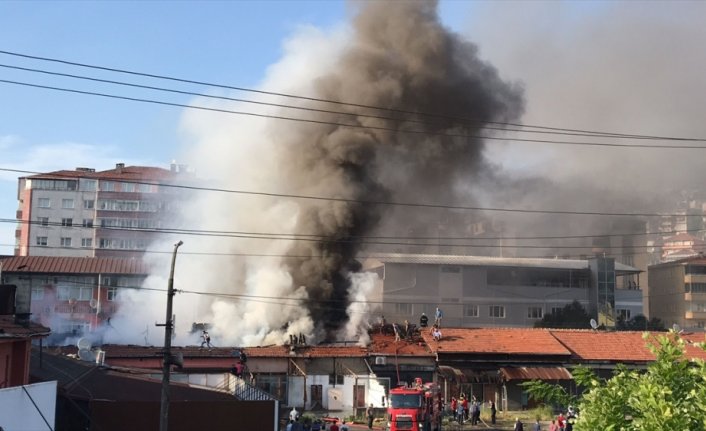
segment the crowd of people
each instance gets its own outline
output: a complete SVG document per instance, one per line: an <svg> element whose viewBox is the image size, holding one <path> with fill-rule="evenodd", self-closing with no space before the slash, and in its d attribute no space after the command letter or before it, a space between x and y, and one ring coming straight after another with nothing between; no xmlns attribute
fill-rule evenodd
<svg viewBox="0 0 706 431"><path fill-rule="evenodd" d="M480 417L481 411L481 402L476 399L473 395L470 400L465 394L461 393L458 399L452 396L449 407L454 421L455 421L462 425L465 422L469 422L473 425L477 425L481 421ZM491 414L491 423L496 424L496 416L497 410L494 402L492 401L487 404Z"/></svg>

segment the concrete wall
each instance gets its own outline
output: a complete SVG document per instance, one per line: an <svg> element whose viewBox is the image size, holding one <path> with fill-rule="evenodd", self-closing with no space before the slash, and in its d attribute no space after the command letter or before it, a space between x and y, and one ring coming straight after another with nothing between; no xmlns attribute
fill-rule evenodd
<svg viewBox="0 0 706 431"><path fill-rule="evenodd" d="M685 303L684 266L680 265L669 265L667 266L651 267L649 270L649 294L651 299L649 302L649 314L650 318L660 318L667 328L675 323L685 328Z"/></svg>

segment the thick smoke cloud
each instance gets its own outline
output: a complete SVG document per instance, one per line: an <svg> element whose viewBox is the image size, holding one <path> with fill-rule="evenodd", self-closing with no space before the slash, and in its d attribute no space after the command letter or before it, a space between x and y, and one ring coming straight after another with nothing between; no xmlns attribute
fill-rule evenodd
<svg viewBox="0 0 706 431"><path fill-rule="evenodd" d="M451 137L442 135L477 135L486 122L516 120L522 109L521 90L501 80L493 67L479 60L476 47L448 31L439 21L435 2L370 2L365 4L354 21L352 38L331 71L314 81L315 97L389 109L394 112L345 107L346 115L319 115L316 119L388 129L393 131L322 125L276 125L282 148L279 154L280 165L293 191L304 191L310 195L369 201L398 201L413 194L419 200L455 201L454 191L459 182L471 180L483 162L483 143L480 139ZM295 229L297 233L319 235L324 239L320 242L298 242L292 246L288 263L295 286L305 286L311 299L310 310L315 323L324 322L327 330L338 329L346 319L345 306L351 284L351 275L359 269L355 259L361 247L358 237L371 233L386 215L384 206L358 203L317 201L300 203L301 212ZM448 118L431 119L398 111L432 112ZM395 119L368 118L360 114L384 115ZM462 121L460 117L472 118L476 121ZM413 131L421 133L402 133L396 131Z"/></svg>
<svg viewBox="0 0 706 431"><path fill-rule="evenodd" d="M444 134L476 135L486 121L516 120L522 112L522 90L501 80L493 67L478 58L476 47L445 28L438 19L436 2L368 2L354 4L352 25L326 31L303 26L284 45L284 57L270 68L260 88L270 91L297 94L411 112L433 112L447 117L473 117L471 122L311 102L261 95L257 100L341 111L338 115L196 99L198 105L372 127L357 128L185 111L182 123L183 137L190 143L181 161L188 163L207 187L340 198L334 201L199 192L183 206L184 228L241 233L236 238L219 236L186 236L177 261L176 288L224 294L216 297L177 295L174 302L177 319L176 344L198 343L198 334L190 333L190 322L207 322L212 325L211 334L215 345L265 344L287 342L289 333L303 333L310 339L361 339L375 306L360 302L379 294L376 275L359 273L360 237L382 227L397 214L385 206L353 202L349 200L453 202L483 164L483 142L478 139L440 136ZM272 233L306 235L311 241L284 239L259 239ZM163 271L151 279L159 286L167 279ZM114 326L134 323L129 319L114 319ZM392 117L387 119L366 117L362 114ZM154 267L167 268L166 258ZM218 255L185 254L193 251ZM160 312L151 319L164 320Z"/></svg>

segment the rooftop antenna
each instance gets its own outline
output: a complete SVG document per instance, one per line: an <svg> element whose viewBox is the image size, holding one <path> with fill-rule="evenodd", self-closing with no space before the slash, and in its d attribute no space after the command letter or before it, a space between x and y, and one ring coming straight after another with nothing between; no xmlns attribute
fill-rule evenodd
<svg viewBox="0 0 706 431"><path fill-rule="evenodd" d="M596 320L592 318L589 323L590 323L590 325L593 330L597 330L599 326Z"/></svg>

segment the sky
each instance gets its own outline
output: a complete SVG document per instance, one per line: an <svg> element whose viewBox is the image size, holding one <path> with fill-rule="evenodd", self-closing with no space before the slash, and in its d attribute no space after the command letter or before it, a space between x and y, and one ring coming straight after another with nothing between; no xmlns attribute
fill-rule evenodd
<svg viewBox="0 0 706 431"><path fill-rule="evenodd" d="M705 49L705 2L502 1L439 1L440 22L471 44L467 48L490 66L483 71L498 76L523 96L519 122L530 125L659 136L705 138L706 126L701 115L706 112ZM352 38L351 17L372 2L312 1L46 2L0 1L0 50L16 53L233 86L312 95L316 79L335 69ZM312 195L325 195L322 184L273 182L268 173L289 168L263 150L306 130L285 124L181 108L59 92L0 82L0 253L12 254L18 173L6 170L47 171L80 167L110 169L117 163L167 167L173 161L194 166L199 177L211 177L224 187L276 193L293 184L305 185ZM471 203L497 207L573 211L662 212L684 190L700 190L706 179L702 149L657 149L536 144L500 140L486 142L481 165L467 186ZM0 79L34 84L155 99L180 105L209 103L216 107L247 109L245 105L81 81L11 69L6 66L42 69L234 97L254 97L247 93L218 89L205 85L184 85L48 63L0 53ZM209 213L197 204L189 210L194 221L210 214L208 228L224 230L256 221L280 232L293 230L286 216L298 211L287 202L274 204L242 199L215 208ZM271 263L249 262L248 273L239 275L246 292L268 291L272 296L299 295L284 288L292 284L290 276ZM589 223L569 223L559 219L526 217L512 221L511 232L550 235L596 228ZM188 283L222 284L220 271L203 271L193 259L182 262ZM221 315L224 329L239 323L227 319L244 313L230 304L218 303L202 308L213 316ZM237 244L202 244L213 249L250 250L248 241ZM257 342L265 335L255 314L249 331ZM596 141L591 137L533 135L541 139ZM248 216L232 209L247 206L252 210ZM358 284L364 290L375 283L361 279ZM202 313L195 311L187 318L200 319ZM192 238L184 249L200 242ZM664 145L675 141L648 141Z"/></svg>
<svg viewBox="0 0 706 431"><path fill-rule="evenodd" d="M704 112L702 73L706 60L701 44L705 34L699 21L706 9L697 2L510 2L440 1L440 16L446 25L478 45L480 56L496 66L501 76L525 87L526 111L523 120L528 123L681 136L706 136L700 113ZM244 87L258 87L284 54L285 42L309 28L332 34L345 25L353 7L342 1L290 1L170 2L0 1L0 50ZM109 169L119 162L167 167L172 160L183 163L194 137L184 131L184 109L77 95L0 83L0 168L42 172L79 167ZM584 181L592 181L592 174L606 178L604 187L633 188L626 180L638 178L641 184L672 182L669 176L657 173L668 161L674 184L697 184L688 173L699 169L698 157L684 157L684 152L671 154L637 153L617 150L607 156L592 149L571 150L542 147L532 150L510 144L493 146L488 152L499 167L530 175L548 175L564 181L580 172ZM15 209L17 173L0 172L0 253L12 254ZM97 88L94 84L0 68L0 79L91 90ZM65 67L0 54L0 64L68 71ZM158 96L162 99L184 104L192 102L191 96ZM143 91L109 88L118 94L145 95ZM206 92L212 89L196 86L190 90ZM645 165L635 166L636 160L644 160ZM93 70L91 76L105 76Z"/></svg>

